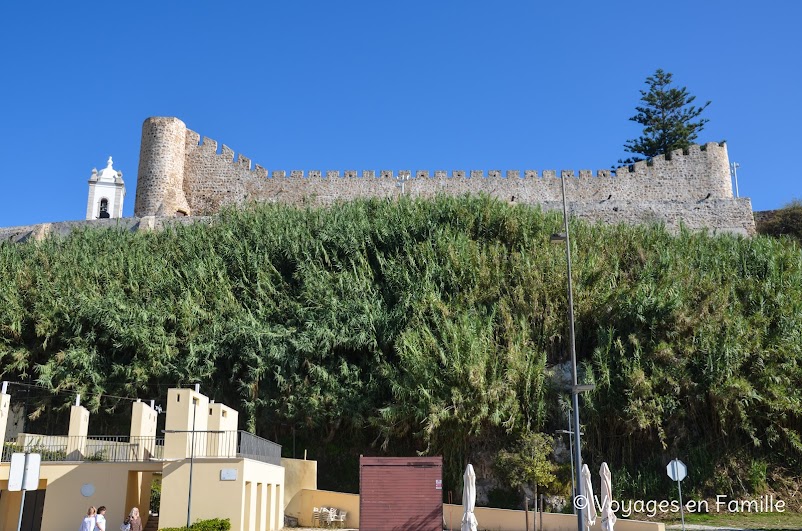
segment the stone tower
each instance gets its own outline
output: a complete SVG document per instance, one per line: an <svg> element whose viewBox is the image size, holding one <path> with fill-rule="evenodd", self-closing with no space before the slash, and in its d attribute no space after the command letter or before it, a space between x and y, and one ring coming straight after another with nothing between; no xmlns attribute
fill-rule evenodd
<svg viewBox="0 0 802 531"><path fill-rule="evenodd" d="M102 218L122 218L123 204L125 196L125 187L122 177L122 172L114 170L112 158L109 157L106 168L99 172L93 168L89 181L89 190L86 216L86 220Z"/></svg>
<svg viewBox="0 0 802 531"><path fill-rule="evenodd" d="M161 216L192 215L184 193L185 151L187 139L187 128L183 121L173 117L152 117L145 120L143 125L134 215L138 217L157 215Z"/></svg>

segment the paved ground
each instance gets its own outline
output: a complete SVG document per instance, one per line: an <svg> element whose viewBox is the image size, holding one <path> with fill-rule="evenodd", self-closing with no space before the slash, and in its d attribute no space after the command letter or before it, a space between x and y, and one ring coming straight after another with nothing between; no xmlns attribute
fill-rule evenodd
<svg viewBox="0 0 802 531"><path fill-rule="evenodd" d="M729 527L713 526L693 524L686 524L684 528L688 531L754 531L746 528ZM291 528L286 526L285 529L295 531L319 531L327 529L341 529L339 528L320 528L298 527ZM682 530L682 524L666 525L666 530ZM358 529L350 528L346 528L342 531L359 531Z"/></svg>
<svg viewBox="0 0 802 531"><path fill-rule="evenodd" d="M709 526L703 525L693 525L689 524L684 527L688 531L753 531L751 530L742 528ZM331 529L329 528L318 528L298 527L296 528L286 528L284 529L295 531L321 531L321 529ZM681 530L682 528L681 524L676 525L670 525L666 526L666 530ZM345 531L358 531L357 529L345 528Z"/></svg>

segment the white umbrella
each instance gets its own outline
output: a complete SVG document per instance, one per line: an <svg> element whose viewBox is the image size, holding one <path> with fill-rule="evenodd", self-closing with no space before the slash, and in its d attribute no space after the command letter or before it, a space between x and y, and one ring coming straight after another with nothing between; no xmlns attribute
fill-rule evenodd
<svg viewBox="0 0 802 531"><path fill-rule="evenodd" d="M477 531L477 527L478 523L473 512L475 508L476 492L475 482L476 478L474 470L471 464L468 464L464 474L463 503L464 511L461 526L461 531Z"/></svg>
<svg viewBox="0 0 802 531"><path fill-rule="evenodd" d="M602 531L614 531L614 525L618 519L612 509L612 502L613 500L611 484L611 474L607 464L603 462L600 469L601 483L601 525Z"/></svg>
<svg viewBox="0 0 802 531"><path fill-rule="evenodd" d="M596 521L597 515L595 501L591 479L591 474L587 464L584 464L582 468L582 488L586 506L584 513L585 526L588 528L594 525Z"/></svg>

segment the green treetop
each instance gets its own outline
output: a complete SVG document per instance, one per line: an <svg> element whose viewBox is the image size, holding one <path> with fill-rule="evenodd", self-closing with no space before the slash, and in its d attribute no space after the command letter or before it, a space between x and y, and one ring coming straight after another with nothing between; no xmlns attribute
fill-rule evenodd
<svg viewBox="0 0 802 531"><path fill-rule="evenodd" d="M636 107L637 114L629 119L644 126L643 133L639 138L628 140L625 144L625 151L636 154L632 159L618 162L633 162L654 156L671 152L672 150L686 148L693 143L708 120L704 118L696 120L711 102L709 101L700 107L692 106L696 96L690 95L685 87L677 88L672 86L672 74L659 69L653 75L646 78L646 83L649 88L641 91L643 105Z"/></svg>

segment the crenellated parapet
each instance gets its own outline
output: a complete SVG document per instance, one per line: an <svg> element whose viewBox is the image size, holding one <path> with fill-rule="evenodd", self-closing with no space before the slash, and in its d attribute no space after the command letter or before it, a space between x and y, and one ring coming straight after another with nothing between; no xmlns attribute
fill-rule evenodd
<svg viewBox="0 0 802 531"><path fill-rule="evenodd" d="M537 204L550 209L561 201L561 178L565 179L566 191L573 210L585 212L591 219L628 218L620 213L625 205L628 212L642 205L650 213L649 218L674 223L684 213L696 212L693 217L700 226L732 225L733 230L750 234L755 232L749 204L749 219L726 221L703 218L727 211L725 217L743 216L744 200L733 199L726 144L711 143L675 151L668 155L611 170L566 171L521 169L458 170L355 170L305 170L266 169L228 147L190 130L178 118L149 118L144 122L135 212L137 216L212 215L228 204L256 201L322 205L364 197L397 198L403 194L415 197L432 197L438 194L460 195L470 193L484 193L512 203ZM723 205L737 201L741 207L726 209ZM661 217L659 205L665 205L666 218ZM697 206L704 202L709 206L702 209ZM712 203L720 206L711 210Z"/></svg>

